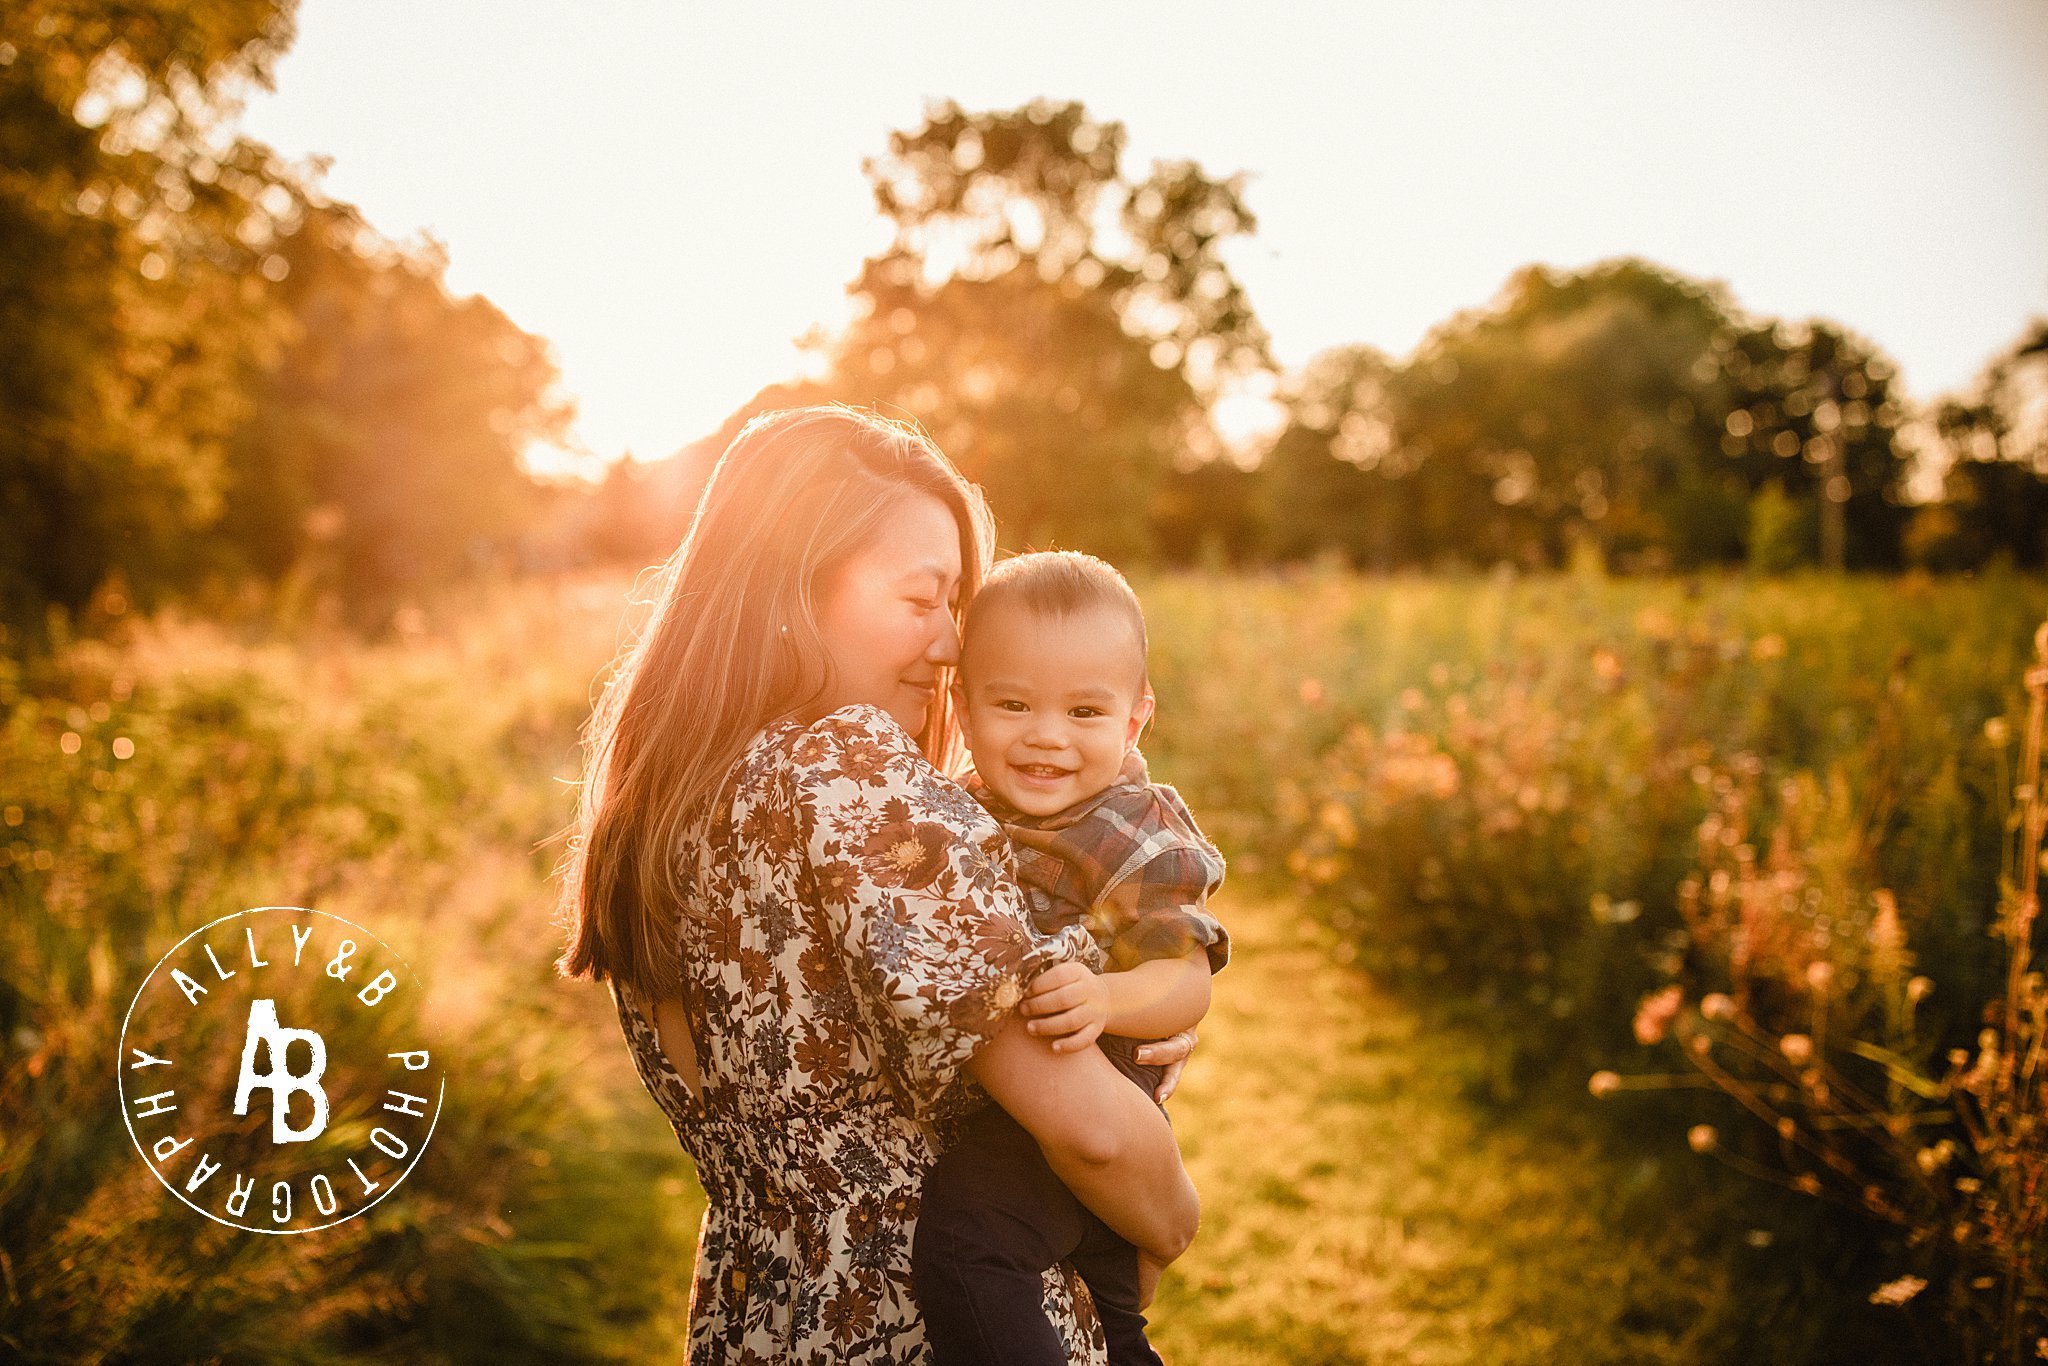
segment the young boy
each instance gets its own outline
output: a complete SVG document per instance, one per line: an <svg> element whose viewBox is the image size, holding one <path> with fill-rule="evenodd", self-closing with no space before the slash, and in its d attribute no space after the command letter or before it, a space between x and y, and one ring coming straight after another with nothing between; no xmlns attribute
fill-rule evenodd
<svg viewBox="0 0 2048 1366"><path fill-rule="evenodd" d="M1103 954L1105 972L1066 963L1041 974L1021 1008L1031 1030L1062 1052L1097 1044L1119 1070L1155 1097L1162 1071L1134 1060L1138 1045L1192 1027L1208 1008L1210 975L1228 960L1228 935L1204 904L1223 878L1223 861L1172 788L1151 783L1135 742L1152 713L1142 608L1120 573L1101 560L1070 551L1020 555L997 565L972 602L965 623L956 698L975 769L967 784L1012 836L1019 882L1042 933L1084 922ZM1138 1251L1085 1209L1052 1173L1028 1133L992 1104L976 1116L927 1177L913 1251L914 1280L935 1364L1035 1359L1031 1343L1044 1327L1042 1272L1065 1259L1081 1274L1102 1319L1112 1366L1158 1366L1144 1336Z"/></svg>

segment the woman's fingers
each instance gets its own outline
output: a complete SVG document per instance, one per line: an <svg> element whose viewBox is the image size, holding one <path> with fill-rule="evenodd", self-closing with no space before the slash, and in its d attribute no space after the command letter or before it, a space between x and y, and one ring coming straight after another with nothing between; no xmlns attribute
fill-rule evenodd
<svg viewBox="0 0 2048 1366"><path fill-rule="evenodd" d="M1194 1031L1189 1030L1140 1047L1133 1054L1140 1063L1162 1067L1162 1077L1154 1095L1155 1102L1163 1105L1176 1090L1188 1058L1198 1040Z"/></svg>
<svg viewBox="0 0 2048 1366"><path fill-rule="evenodd" d="M1186 1065L1185 1059L1165 1066L1154 1099L1159 1104L1163 1106L1174 1093Z"/></svg>
<svg viewBox="0 0 2048 1366"><path fill-rule="evenodd" d="M1143 1064L1155 1066L1166 1066L1184 1062L1191 1053L1197 1042L1197 1035L1192 1030L1180 1032L1163 1039L1141 1045L1134 1053L1136 1060Z"/></svg>

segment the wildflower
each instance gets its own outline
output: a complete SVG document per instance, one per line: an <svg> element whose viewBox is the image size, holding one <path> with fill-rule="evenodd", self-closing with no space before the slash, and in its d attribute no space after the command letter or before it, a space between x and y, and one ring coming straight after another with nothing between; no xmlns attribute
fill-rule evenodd
<svg viewBox="0 0 2048 1366"><path fill-rule="evenodd" d="M1805 972L1808 984L1817 991L1825 991L1831 982L1834 972L1833 964L1821 959L1810 964Z"/></svg>
<svg viewBox="0 0 2048 1366"><path fill-rule="evenodd" d="M1725 993L1709 993L1700 1003L1700 1014L1707 1019L1719 1021L1733 1018L1736 1012L1733 999Z"/></svg>
<svg viewBox="0 0 2048 1366"><path fill-rule="evenodd" d="M2003 717L1992 717L1985 722L1983 730L1986 740L1995 747L2003 748L2008 742L2010 737L2010 727Z"/></svg>
<svg viewBox="0 0 2048 1366"><path fill-rule="evenodd" d="M1786 652L1786 642L1783 636L1773 633L1759 637L1751 643L1750 651L1753 659L1760 661L1767 661L1783 657Z"/></svg>
<svg viewBox="0 0 2048 1366"><path fill-rule="evenodd" d="M1691 1127L1688 1132L1688 1144L1695 1153L1706 1153L1715 1148L1718 1142L1718 1132L1713 1125L1699 1124Z"/></svg>
<svg viewBox="0 0 2048 1366"><path fill-rule="evenodd" d="M1793 1183L1794 1188L1809 1195L1818 1195L1821 1190L1821 1184L1818 1178L1810 1173L1801 1173L1795 1179Z"/></svg>
<svg viewBox="0 0 2048 1366"><path fill-rule="evenodd" d="M1796 1067L1804 1064L1812 1057L1812 1039L1804 1034L1793 1033L1783 1036L1779 1043L1780 1052Z"/></svg>
<svg viewBox="0 0 2048 1366"><path fill-rule="evenodd" d="M1916 1005L1932 993L1935 983L1929 978L1922 975L1911 978L1906 985L1906 999L1909 1005Z"/></svg>
<svg viewBox="0 0 2048 1366"><path fill-rule="evenodd" d="M1621 1088L1621 1079L1618 1074L1610 1070L1601 1070L1593 1073L1588 1082L1589 1092L1595 1097L1605 1097Z"/></svg>
<svg viewBox="0 0 2048 1366"><path fill-rule="evenodd" d="M1683 993L1681 986L1671 984L1645 998L1636 1013L1633 1026L1636 1039L1642 1044L1651 1045L1662 1041L1682 1003Z"/></svg>
<svg viewBox="0 0 2048 1366"><path fill-rule="evenodd" d="M1871 970L1880 981L1896 981L1911 960L1905 949L1905 933L1901 924L1895 897L1889 890L1879 889L1872 896L1878 908L1869 932L1871 948Z"/></svg>
<svg viewBox="0 0 2048 1366"><path fill-rule="evenodd" d="M1949 1163L1957 1153L1958 1147L1953 1139L1944 1138L1932 1146L1920 1149L1916 1155L1916 1163L1923 1173L1930 1174Z"/></svg>
<svg viewBox="0 0 2048 1366"><path fill-rule="evenodd" d="M1875 1305L1892 1306L1902 1306L1926 1288L1927 1282L1919 1277L1907 1275L1882 1285L1869 1296L1869 1302Z"/></svg>
<svg viewBox="0 0 2048 1366"><path fill-rule="evenodd" d="M1319 680L1312 677L1302 679L1299 690L1300 698L1305 705L1312 706L1320 705L1325 695L1323 686Z"/></svg>
<svg viewBox="0 0 2048 1366"><path fill-rule="evenodd" d="M1780 1117L1776 1124L1776 1131L1781 1139L1789 1141L1796 1135L1796 1123L1789 1117Z"/></svg>

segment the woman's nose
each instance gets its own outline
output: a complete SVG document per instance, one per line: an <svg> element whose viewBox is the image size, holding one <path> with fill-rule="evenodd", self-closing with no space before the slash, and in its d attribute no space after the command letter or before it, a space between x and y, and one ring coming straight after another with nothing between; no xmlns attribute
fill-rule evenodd
<svg viewBox="0 0 2048 1366"><path fill-rule="evenodd" d="M928 662L941 667L956 665L959 658L959 636L957 626L950 613L940 613L942 624L927 649L925 657Z"/></svg>

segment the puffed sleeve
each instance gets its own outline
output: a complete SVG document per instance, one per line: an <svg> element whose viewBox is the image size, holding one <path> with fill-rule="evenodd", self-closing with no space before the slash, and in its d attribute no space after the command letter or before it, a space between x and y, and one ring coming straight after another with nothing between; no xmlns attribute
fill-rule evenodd
<svg viewBox="0 0 2048 1366"><path fill-rule="evenodd" d="M1096 939L1105 945L1111 970L1125 970L1152 959L1181 957L1198 948L1205 950L1212 972L1221 971L1230 958L1228 931L1208 909L1209 898L1220 888L1226 872L1222 855L1204 836L1177 791L1163 784L1118 786L1097 809L1092 823L1101 832L1094 851L1106 874L1096 890L1088 919Z"/></svg>
<svg viewBox="0 0 2048 1366"><path fill-rule="evenodd" d="M863 705L837 710L801 732L791 745L789 779L810 888L838 944L887 1081L915 1116L928 1117L959 1078L961 1067L1000 1027L1037 973L1058 962L1092 958L1094 946L1078 925L1051 939L1034 931L1009 867L1002 829L965 791L938 772L886 711Z"/></svg>
<svg viewBox="0 0 2048 1366"><path fill-rule="evenodd" d="M1182 957L1198 948L1206 951L1211 972L1220 972L1230 959L1230 942L1226 928L1208 909L1208 897L1222 882L1222 861L1212 848L1189 844L1168 847L1106 890L1091 913L1091 923L1108 932L1107 954L1111 970L1125 970L1153 959Z"/></svg>

